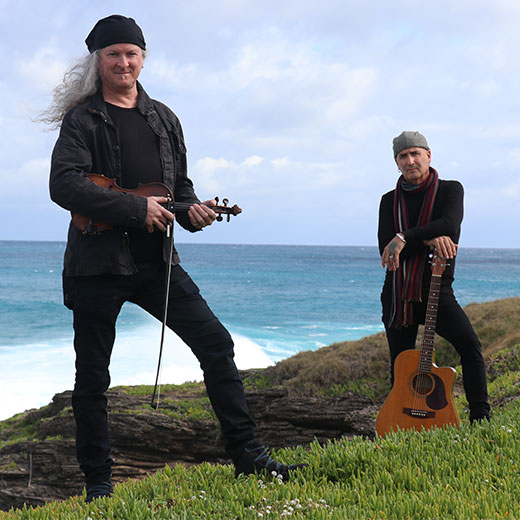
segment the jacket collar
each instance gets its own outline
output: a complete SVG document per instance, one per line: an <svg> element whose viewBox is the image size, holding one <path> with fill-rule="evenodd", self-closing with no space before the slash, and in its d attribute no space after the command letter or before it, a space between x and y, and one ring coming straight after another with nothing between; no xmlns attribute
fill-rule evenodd
<svg viewBox="0 0 520 520"><path fill-rule="evenodd" d="M154 109L152 101L140 83L137 82L138 95L137 108L141 114L146 116L148 114ZM92 96L88 105L88 110L94 112L100 113L108 118L106 104L102 95L101 89L99 88L96 93Z"/></svg>

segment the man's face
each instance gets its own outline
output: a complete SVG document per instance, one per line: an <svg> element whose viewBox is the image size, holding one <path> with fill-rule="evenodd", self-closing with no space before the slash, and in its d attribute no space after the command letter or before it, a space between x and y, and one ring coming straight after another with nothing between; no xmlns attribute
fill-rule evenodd
<svg viewBox="0 0 520 520"><path fill-rule="evenodd" d="M412 147L401 151L395 158L398 167L406 181L411 184L418 185L425 181L429 174L429 169L431 158L431 151L418 147Z"/></svg>
<svg viewBox="0 0 520 520"><path fill-rule="evenodd" d="M101 78L103 88L124 92L134 88L142 68L144 59L143 52L141 48L136 45L123 43L111 45L100 50L99 61L99 71Z"/></svg>

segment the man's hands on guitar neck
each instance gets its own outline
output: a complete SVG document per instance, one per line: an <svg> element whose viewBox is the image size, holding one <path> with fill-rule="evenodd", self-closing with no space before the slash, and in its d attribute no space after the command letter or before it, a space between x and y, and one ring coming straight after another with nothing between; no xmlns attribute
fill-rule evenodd
<svg viewBox="0 0 520 520"><path fill-rule="evenodd" d="M406 243L396 235L387 245L383 251L382 258L382 266L390 271L396 271L399 267L400 254ZM457 252L457 244L455 244L449 236L440 236L432 239L426 240L423 241L425 245L436 248L440 257L447 259L451 259L455 257Z"/></svg>
<svg viewBox="0 0 520 520"><path fill-rule="evenodd" d="M436 248L437 252L439 256L445 259L451 259L456 256L457 252L458 245L453 242L449 236L440 236L423 242L425 245Z"/></svg>

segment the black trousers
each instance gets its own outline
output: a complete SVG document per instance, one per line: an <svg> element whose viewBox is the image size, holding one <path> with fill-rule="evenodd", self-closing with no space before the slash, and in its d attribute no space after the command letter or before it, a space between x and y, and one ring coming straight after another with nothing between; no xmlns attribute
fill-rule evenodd
<svg viewBox="0 0 520 520"><path fill-rule="evenodd" d="M440 292L436 328L436 333L453 345L460 356L463 375L463 382L470 413L470 419L480 418L490 414L490 407L488 401L486 370L485 364L482 354L480 342L467 316L456 300L454 294ZM415 348L416 339L418 330L418 324L424 324L427 298L423 298L423 302L415 303L413 309L414 316L417 324L399 329L387 327L391 303L391 289L385 287L382 294L383 316L390 353L390 369L392 385L395 359L402 351Z"/></svg>
<svg viewBox="0 0 520 520"><path fill-rule="evenodd" d="M76 354L76 376L72 399L76 428L76 447L77 457L89 485L110 478L112 463L108 433L106 390L110 385L109 364L115 337L116 320L124 302L134 302L162 322L164 311L165 277L166 266L162 263L138 264L138 273L130 276L107 275L64 278L66 305L74 311L74 346ZM213 313L200 294L197 286L179 265L172 268L167 325L190 347L200 363L208 395L221 426L226 451L232 456L243 445L254 438L255 425L248 412L244 391L234 360L234 346L230 335Z"/></svg>

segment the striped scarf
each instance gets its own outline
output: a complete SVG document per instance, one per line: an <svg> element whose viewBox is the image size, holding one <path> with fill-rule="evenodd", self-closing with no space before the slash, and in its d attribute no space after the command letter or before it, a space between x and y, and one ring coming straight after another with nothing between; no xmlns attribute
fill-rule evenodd
<svg viewBox="0 0 520 520"><path fill-rule="evenodd" d="M430 222L434 203L438 187L438 174L436 170L430 167L430 173L427 179L419 185L414 185L407 183L402 174L398 180L395 192L394 203L394 221L396 233L402 232L414 227L420 227ZM421 302L423 272L426 262L427 250L423 247L416 255L402 261L398 270L393 272L393 304L390 321L390 326L397 328L409 326L414 323L413 310L413 302ZM405 192L413 192L424 192L424 198L417 223L410 223L407 212Z"/></svg>

